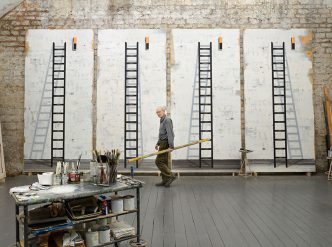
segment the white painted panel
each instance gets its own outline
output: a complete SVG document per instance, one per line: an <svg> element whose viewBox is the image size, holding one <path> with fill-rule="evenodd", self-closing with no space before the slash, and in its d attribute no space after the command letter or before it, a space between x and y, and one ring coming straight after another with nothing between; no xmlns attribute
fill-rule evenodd
<svg viewBox="0 0 332 247"><path fill-rule="evenodd" d="M98 36L98 58L99 66L98 71L97 94L97 149L103 149L120 148L123 152L124 146L124 95L125 81L124 77L125 73L125 41L130 47L135 46L139 41L139 83L140 87L139 92L140 97L139 100L140 125L139 130L139 153L148 153L154 151L154 147L157 141L158 136L159 120L154 112L157 105L166 105L166 32L163 30L155 30L151 29L141 30L137 29L133 30L125 29L127 30L100 30ZM148 35L150 39L150 50L145 50L145 38Z"/></svg>
<svg viewBox="0 0 332 247"><path fill-rule="evenodd" d="M52 43L55 42L56 46L60 46L67 42L66 85L65 146L65 159L72 159L77 158L82 153L82 159L87 159L91 157L92 141L92 99L93 69L94 65L93 58L93 30L41 30L29 30L26 37L28 50L25 61L25 138L24 155L25 159L50 159L51 131L51 114L50 116L51 107L46 105L51 103L52 90ZM75 35L78 38L77 51L72 51L72 40ZM41 127L47 127L47 135L44 140L44 136L38 137L42 132ZM43 150L40 152L32 152L32 149ZM37 121L39 127L36 131ZM50 121L42 121L44 119Z"/></svg>
<svg viewBox="0 0 332 247"><path fill-rule="evenodd" d="M286 54L286 83L287 107L288 157L291 159L314 159L314 119L312 93L312 62L310 56L306 53L310 52L310 35L307 30L299 29L288 30L262 29L254 29L244 31L244 53L245 69L244 73L245 81L245 108L246 142L247 148L255 150L248 156L253 159L273 159L273 126L272 103L271 52L271 41L275 45L282 46L282 42L285 42ZM296 50L291 50L291 38L293 35L296 40Z"/></svg>
<svg viewBox="0 0 332 247"><path fill-rule="evenodd" d="M198 29L186 30L172 30L173 43L172 86L172 118L174 123L175 137L175 141L176 145L193 141L198 139L198 110L197 106L198 100L198 41L203 45L208 45L212 41L213 92L214 136L214 159L240 159L239 150L241 146L240 110L240 59L239 30L225 29L210 29L202 30ZM173 159L197 159L198 155L198 146L187 149L179 150L173 153ZM223 50L218 50L218 37L223 36Z"/></svg>

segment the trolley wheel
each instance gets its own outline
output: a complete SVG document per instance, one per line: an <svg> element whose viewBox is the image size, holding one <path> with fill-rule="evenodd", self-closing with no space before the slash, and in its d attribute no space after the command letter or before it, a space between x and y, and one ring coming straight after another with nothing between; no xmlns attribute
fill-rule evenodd
<svg viewBox="0 0 332 247"><path fill-rule="evenodd" d="M136 240L131 240L129 243L131 247L145 247L147 246L147 242L145 240L141 239L140 240L139 244Z"/></svg>

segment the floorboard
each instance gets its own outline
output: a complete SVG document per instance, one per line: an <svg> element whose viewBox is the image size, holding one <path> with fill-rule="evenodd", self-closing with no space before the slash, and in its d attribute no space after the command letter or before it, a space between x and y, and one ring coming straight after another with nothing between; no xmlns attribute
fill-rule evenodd
<svg viewBox="0 0 332 247"><path fill-rule="evenodd" d="M307 247L311 246L324 247L332 246L331 230L332 226L332 183L327 181L326 176L265 176L245 178L241 177L219 176L193 176L181 177L172 184L171 188L157 187L153 185L161 179L155 176L136 177L145 181L145 185L141 192L141 222L142 238L146 240L149 247L237 247L241 246L264 247L296 246ZM36 176L6 177L6 182L0 185L0 230L1 246L8 246L14 242L14 204L8 193L9 189L14 186L30 184L36 181ZM136 226L136 216L132 214L120 218ZM128 247L129 243L122 243L120 247ZM131 195L136 193L132 190Z"/></svg>

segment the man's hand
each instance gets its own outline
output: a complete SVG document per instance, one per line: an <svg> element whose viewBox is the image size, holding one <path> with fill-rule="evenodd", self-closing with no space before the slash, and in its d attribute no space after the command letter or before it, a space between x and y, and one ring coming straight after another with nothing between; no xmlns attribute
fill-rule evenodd
<svg viewBox="0 0 332 247"><path fill-rule="evenodd" d="M174 147L171 147L169 148L171 153L172 152L174 151Z"/></svg>
<svg viewBox="0 0 332 247"><path fill-rule="evenodd" d="M159 146L157 145L155 145L155 148L158 152L159 150Z"/></svg>

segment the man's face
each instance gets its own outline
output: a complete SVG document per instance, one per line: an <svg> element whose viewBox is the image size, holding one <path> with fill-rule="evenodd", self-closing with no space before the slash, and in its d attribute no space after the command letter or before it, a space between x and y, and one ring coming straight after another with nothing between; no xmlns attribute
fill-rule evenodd
<svg viewBox="0 0 332 247"><path fill-rule="evenodd" d="M159 118L161 118L165 115L165 111L163 109L159 108L156 109L156 114L157 114Z"/></svg>

